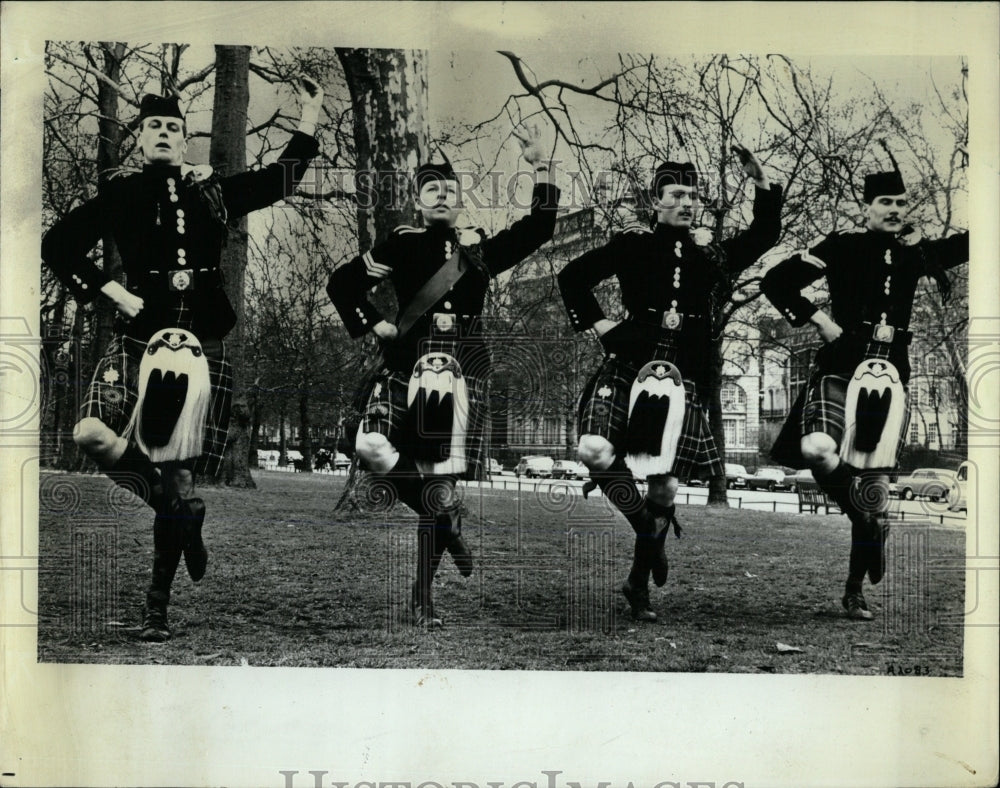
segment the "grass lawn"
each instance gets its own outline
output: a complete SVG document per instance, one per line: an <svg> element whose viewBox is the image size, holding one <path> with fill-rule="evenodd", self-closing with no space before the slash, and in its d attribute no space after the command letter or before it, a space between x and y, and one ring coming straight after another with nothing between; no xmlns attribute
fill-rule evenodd
<svg viewBox="0 0 1000 788"><path fill-rule="evenodd" d="M346 477L261 471L254 491L206 487L199 490L209 509L204 534L211 558L206 579L194 585L180 566L169 611L174 636L167 644L146 644L137 639L152 557L152 510L117 494L106 477L44 473L41 480L38 659L45 662L165 664L705 672L962 675L964 528L908 521L893 526L886 580L865 592L876 620L858 623L844 618L840 602L847 560L849 524L843 516L777 514L678 506L684 537L667 541L671 577L664 589L652 589L652 604L661 619L653 625L633 623L618 589L628 569L632 540L631 528L599 497L584 502L578 495L470 489L466 493L465 535L477 558L476 574L463 580L446 555L435 583L435 601L446 626L431 632L407 626L403 613L415 564L415 516L402 505L387 513L332 510Z"/></svg>

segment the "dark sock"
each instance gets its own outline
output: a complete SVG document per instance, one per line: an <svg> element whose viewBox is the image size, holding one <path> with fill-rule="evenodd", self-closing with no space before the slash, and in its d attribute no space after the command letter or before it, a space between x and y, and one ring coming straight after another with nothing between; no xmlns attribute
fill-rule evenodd
<svg viewBox="0 0 1000 788"><path fill-rule="evenodd" d="M130 442L125 451L113 465L102 471L118 485L132 492L158 510L162 507L164 500L163 488L160 474L149 458L135 444Z"/></svg>
<svg viewBox="0 0 1000 788"><path fill-rule="evenodd" d="M636 534L633 561L628 577L628 584L634 588L641 589L647 589L650 575L650 558L649 554L653 537L647 534Z"/></svg>
<svg viewBox="0 0 1000 788"><path fill-rule="evenodd" d="M814 476L821 489L834 500L844 513L850 517L852 513L859 512L852 498L851 491L855 481L855 475L852 468L841 460L834 469L827 473L820 470L814 470Z"/></svg>
<svg viewBox="0 0 1000 788"><path fill-rule="evenodd" d="M605 497L624 515L637 533L645 533L651 529L649 512L644 504L644 497L639 492L634 478L621 457L616 457L611 466L605 470L591 471L591 479L597 483Z"/></svg>
<svg viewBox="0 0 1000 788"><path fill-rule="evenodd" d="M396 465L387 473L378 475L391 483L396 492L398 499L419 515L425 515L427 508L424 499L424 494L425 481L412 459L408 456L400 453Z"/></svg>

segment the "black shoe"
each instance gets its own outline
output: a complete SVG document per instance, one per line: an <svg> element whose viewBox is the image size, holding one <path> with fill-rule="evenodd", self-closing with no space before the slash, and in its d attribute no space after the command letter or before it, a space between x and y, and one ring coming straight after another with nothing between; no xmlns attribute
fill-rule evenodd
<svg viewBox="0 0 1000 788"><path fill-rule="evenodd" d="M878 584L884 576L886 567L885 546L890 528L887 516L884 515L870 518L870 543L867 547L866 552L867 573L872 585Z"/></svg>
<svg viewBox="0 0 1000 788"><path fill-rule="evenodd" d="M638 621L653 622L657 621L657 615L650 607L648 588L634 588L627 580L620 589L629 603L633 618Z"/></svg>
<svg viewBox="0 0 1000 788"><path fill-rule="evenodd" d="M426 629L439 628L443 625L442 619L437 615L431 602L428 602L424 604L414 599L411 604L411 619L414 626L426 628Z"/></svg>
<svg viewBox="0 0 1000 788"><path fill-rule="evenodd" d="M183 555L188 573L192 580L196 582L204 577L208 562L208 554L202 539L201 532L206 510L203 500L199 498L182 500L177 517L177 521L181 527Z"/></svg>
<svg viewBox="0 0 1000 788"><path fill-rule="evenodd" d="M847 612L847 617L856 620L871 620L875 617L869 610L865 599L861 591L848 591L842 599L842 604Z"/></svg>
<svg viewBox="0 0 1000 788"><path fill-rule="evenodd" d="M167 622L166 603L161 601L153 600L147 598L142 629L140 635L140 639L147 642L164 642L170 639L171 635Z"/></svg>
<svg viewBox="0 0 1000 788"><path fill-rule="evenodd" d="M442 626L442 620L435 612L430 588L423 593L415 582L411 590L410 609L411 621L414 626L429 628L438 628Z"/></svg>

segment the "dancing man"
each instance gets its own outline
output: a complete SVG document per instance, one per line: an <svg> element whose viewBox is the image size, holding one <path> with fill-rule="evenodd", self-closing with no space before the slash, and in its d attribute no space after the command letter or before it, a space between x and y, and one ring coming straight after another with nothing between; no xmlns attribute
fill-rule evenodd
<svg viewBox="0 0 1000 788"><path fill-rule="evenodd" d="M945 270L969 260L967 231L941 240L925 240L905 222L908 195L899 169L865 176L863 197L867 216L867 231L832 233L817 245L772 267L764 278L760 289L793 327L813 322L823 343L816 355L811 377L794 404L770 454L775 461L798 468L809 465L819 485L851 520L852 534L847 581L842 603L849 619L872 620L862 589L865 574L874 585L884 576L889 472L895 465L907 424L906 384L911 374L907 348L913 336L908 329L918 279L926 275L936 279L943 302L947 300L951 287ZM829 290L828 314L802 295L800 290L825 276Z"/></svg>
<svg viewBox="0 0 1000 788"><path fill-rule="evenodd" d="M259 170L219 177L206 165L190 167L183 162L187 148L185 119L176 97L143 96L138 119L138 145L144 162L141 173L114 176L89 200L55 223L42 240L42 258L82 305L103 295L119 310L112 340L97 367L73 435L76 442L110 479L140 496L155 510L152 582L147 593L141 639L160 643L170 637L167 610L172 582L182 554L191 579L198 582L205 574L209 558L200 534L206 506L195 494L194 479L197 473L217 474L225 448L230 415L231 372L224 340L237 318L224 290L220 261L228 222L289 197L319 150L313 134L324 92L315 82L303 76L298 87L302 110L300 125L277 162ZM113 238L123 261L124 286L87 257L100 238Z"/></svg>
<svg viewBox="0 0 1000 788"><path fill-rule="evenodd" d="M368 395L355 445L362 465L418 515L418 561L411 602L413 623L431 628L442 624L433 607L432 582L445 550L450 552L460 573L467 578L473 571L473 557L461 534L461 515L454 487L459 477L476 478L482 459L484 437L489 428L485 384L490 367L489 353L482 336L481 315L490 280L528 257L552 237L559 195L537 127L516 132L524 158L536 174L530 214L489 239L480 231L455 229L461 211L458 179L450 164L422 164L413 176L416 202L424 227L399 226L384 242L335 270L329 279L329 294L351 336L359 337L370 331L379 339L384 363ZM391 282L400 308L393 325L366 297L366 292L386 278Z"/></svg>
<svg viewBox="0 0 1000 788"><path fill-rule="evenodd" d="M671 523L679 537L674 503L679 477L723 475L724 471L700 395L707 382L711 329L712 291L717 282L749 267L776 242L780 231L780 186L770 184L757 158L744 148L735 148L745 172L756 184L752 223L746 230L720 243L708 244L708 230L691 230L698 201L698 173L690 163L665 162L656 169L650 189L656 216L655 229L627 229L605 245L570 262L557 278L572 325L578 332L594 328L605 350L605 358L586 385L579 405L579 457L608 499L623 513L636 534L632 567L622 589L636 620L651 622L657 618L650 606L648 582L651 573L656 586L664 586L669 571L664 542ZM594 286L615 275L628 317L619 323L608 319L593 292ZM648 480L648 496L639 495L635 478Z"/></svg>

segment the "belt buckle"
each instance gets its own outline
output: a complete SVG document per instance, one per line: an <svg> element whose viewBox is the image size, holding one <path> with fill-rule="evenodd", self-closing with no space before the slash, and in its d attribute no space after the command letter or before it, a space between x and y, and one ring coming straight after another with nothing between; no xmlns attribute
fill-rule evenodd
<svg viewBox="0 0 1000 788"><path fill-rule="evenodd" d="M890 343L893 341L895 333L895 328L892 326L881 324L876 324L873 329L873 333L872 335L874 340L885 343Z"/></svg>
<svg viewBox="0 0 1000 788"><path fill-rule="evenodd" d="M661 327L672 331L680 330L683 322L683 315L676 312L668 311L663 313Z"/></svg>
<svg viewBox="0 0 1000 788"><path fill-rule="evenodd" d="M432 315L432 333L436 335L443 334L451 335L457 333L457 317L456 313L437 312Z"/></svg>
<svg viewBox="0 0 1000 788"><path fill-rule="evenodd" d="M190 291L195 289L195 278L192 270L186 269L175 269L167 272L167 280L169 291L182 292Z"/></svg>

